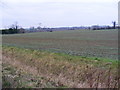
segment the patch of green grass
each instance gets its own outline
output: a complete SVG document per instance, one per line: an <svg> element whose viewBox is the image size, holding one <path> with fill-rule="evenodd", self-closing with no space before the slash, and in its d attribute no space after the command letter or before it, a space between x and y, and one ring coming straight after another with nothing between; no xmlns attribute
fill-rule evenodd
<svg viewBox="0 0 120 90"><path fill-rule="evenodd" d="M110 59L106 58L92 57L90 57L76 56L63 53L53 53L46 51L38 50L26 49L22 48L24 49L16 47L3 46L3 49L7 49L7 50L12 52L12 49L14 53L19 55L19 54L28 56L30 54L32 58L36 59L39 58L43 58L47 56L52 56L55 60L59 60L72 62L76 63L81 62L88 62L86 63L96 65L100 64L101 65L105 63L109 63L108 62L115 67L117 66L119 61L117 60Z"/></svg>
<svg viewBox="0 0 120 90"><path fill-rule="evenodd" d="M4 87L10 87L11 85L11 83L6 81L5 81L2 83Z"/></svg>

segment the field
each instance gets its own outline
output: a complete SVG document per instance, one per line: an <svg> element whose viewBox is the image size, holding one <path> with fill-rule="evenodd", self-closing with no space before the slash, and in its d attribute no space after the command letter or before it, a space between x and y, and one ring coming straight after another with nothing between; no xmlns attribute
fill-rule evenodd
<svg viewBox="0 0 120 90"><path fill-rule="evenodd" d="M89 57L98 57L114 59L118 60L118 31L116 30L101 30L95 31L89 30L91 31L79 30L75 30L77 31L72 30L70 31L63 31L47 32L43 32L31 33L23 34L7 35L3 35L2 39L3 41L3 45L8 45L20 47L25 48L35 49L40 50L45 50L55 52L59 52L66 53L72 55L82 56Z"/></svg>
<svg viewBox="0 0 120 90"><path fill-rule="evenodd" d="M94 31L78 30L74 31L70 30L71 31L62 31L46 32L32 33L20 34L4 35L2 36L3 44L2 49L3 81L3 87L7 88L11 87L14 88L18 87L19 88L24 87L31 88L35 87L36 88L40 87L45 88L118 88L118 82L120 78L118 74L118 51L118 41L117 30L108 30Z"/></svg>

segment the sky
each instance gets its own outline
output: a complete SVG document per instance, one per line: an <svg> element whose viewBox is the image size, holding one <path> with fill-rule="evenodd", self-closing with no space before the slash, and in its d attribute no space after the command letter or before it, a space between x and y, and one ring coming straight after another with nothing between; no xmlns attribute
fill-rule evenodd
<svg viewBox="0 0 120 90"><path fill-rule="evenodd" d="M7 28L9 27L16 22L17 22L19 26L26 28L27 27L39 27L37 26L46 27L63 27L82 26L101 25L112 25L112 21L118 21L118 4L119 0L0 0L0 28Z"/></svg>

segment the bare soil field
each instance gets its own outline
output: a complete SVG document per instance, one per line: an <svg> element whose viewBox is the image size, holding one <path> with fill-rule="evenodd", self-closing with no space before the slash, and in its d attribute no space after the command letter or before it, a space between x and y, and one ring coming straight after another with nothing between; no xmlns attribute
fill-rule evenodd
<svg viewBox="0 0 120 90"><path fill-rule="evenodd" d="M19 47L26 48L34 49L39 50L45 50L55 52L67 53L67 54L80 56L91 57L100 57L114 59L118 60L118 31L116 30L101 30L95 31L77 30L73 31L75 30L71 31L62 31L48 32L44 32L30 33L22 34L4 35L2 37L3 41L3 45L7 45Z"/></svg>

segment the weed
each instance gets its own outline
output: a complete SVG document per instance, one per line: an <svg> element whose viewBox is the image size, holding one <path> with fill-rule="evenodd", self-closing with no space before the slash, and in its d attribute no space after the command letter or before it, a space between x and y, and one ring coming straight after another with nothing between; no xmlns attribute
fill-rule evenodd
<svg viewBox="0 0 120 90"><path fill-rule="evenodd" d="M7 59L7 62L15 67L20 68L26 72L31 73L35 75L40 75L41 77L41 79L37 81L37 84L33 84L34 80L36 83L36 80L32 79L30 79L33 85L34 87L34 85L38 87L45 87L49 86L52 87L52 85L56 87L65 87L63 86L72 87L81 87L96 88L100 87L105 88L111 88L118 87L118 81L117 83L118 77L116 73L117 71L117 62L115 61L107 60L99 58L100 61L94 60L94 58L83 58L79 56L75 56L64 54L60 54L47 52L35 50L31 50L27 49L27 51L24 49L18 48L4 47L3 52L4 52L3 56L9 55L10 57L8 61ZM20 77L13 78L17 81L20 81L18 80L22 79L22 74L17 73L17 75ZM19 83L13 84L16 85L21 86L21 87L25 85L21 83L23 82L21 80ZM45 83L47 80L47 82L49 81L51 83ZM11 69L10 68L6 69L11 71ZM10 53L13 52L14 54ZM16 52L19 51L21 52ZM41 56L42 54L42 58ZM44 86L43 84L44 82Z"/></svg>

